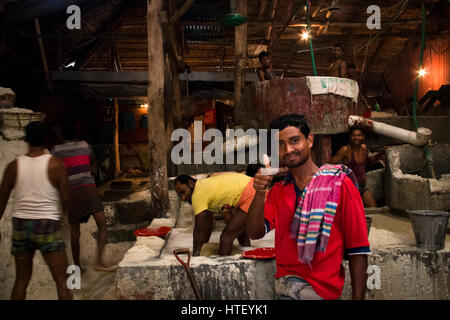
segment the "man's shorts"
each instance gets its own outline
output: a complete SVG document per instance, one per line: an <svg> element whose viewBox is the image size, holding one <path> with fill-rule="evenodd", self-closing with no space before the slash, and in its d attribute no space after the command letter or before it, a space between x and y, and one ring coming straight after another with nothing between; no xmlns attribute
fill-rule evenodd
<svg viewBox="0 0 450 320"><path fill-rule="evenodd" d="M292 276L286 276L275 279L275 291L280 301L281 300L322 300L324 299L317 294L309 283L300 277L291 275Z"/></svg>
<svg viewBox="0 0 450 320"><path fill-rule="evenodd" d="M96 185L84 185L70 190L70 205L68 209L69 224L74 224L87 223L91 215L104 210L103 204L96 189Z"/></svg>
<svg viewBox="0 0 450 320"><path fill-rule="evenodd" d="M46 219L28 219L12 218L13 227L12 244L11 254L16 255L31 251L39 250L43 253L47 253L56 252L66 247L60 231L61 227L61 221Z"/></svg>
<svg viewBox="0 0 450 320"><path fill-rule="evenodd" d="M357 184L359 185L358 190L360 194L361 198L362 198L364 193L370 189L367 186L366 180L362 182Z"/></svg>
<svg viewBox="0 0 450 320"><path fill-rule="evenodd" d="M256 192L253 186L254 178L251 178L251 179L245 188L239 199L237 204L236 207L241 209L242 210L247 213L252 202L255 196Z"/></svg>

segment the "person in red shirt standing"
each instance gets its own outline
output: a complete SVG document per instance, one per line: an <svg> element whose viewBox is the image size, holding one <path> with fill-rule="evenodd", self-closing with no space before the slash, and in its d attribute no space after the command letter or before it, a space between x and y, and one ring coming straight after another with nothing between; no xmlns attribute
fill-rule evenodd
<svg viewBox="0 0 450 320"><path fill-rule="evenodd" d="M311 149L314 138L303 116L293 114L283 116L270 123L270 129L278 129L280 165L288 169L287 177L273 185L268 192L273 176L261 174L261 168L254 178L255 197L249 209L247 224L247 233L251 239L258 239L271 230L275 228L275 246L277 270L275 277L275 289L280 299L339 299L342 293L345 276L342 260L348 258L352 285L352 299L364 299L367 277L367 256L370 252L365 214L354 176L348 168L342 167L345 172L339 170L337 166L326 165L318 168L311 159ZM329 201L323 210L318 209L306 211L306 203L319 203L327 192L323 187L317 189L317 181L333 181L329 188L335 200L335 206L328 210ZM305 227L305 216L308 223L306 236L302 237L302 227ZM294 229L299 230L293 238ZM327 176L327 171L336 173ZM295 221L298 221L297 227L293 228ZM320 215L324 210L325 214Z"/></svg>

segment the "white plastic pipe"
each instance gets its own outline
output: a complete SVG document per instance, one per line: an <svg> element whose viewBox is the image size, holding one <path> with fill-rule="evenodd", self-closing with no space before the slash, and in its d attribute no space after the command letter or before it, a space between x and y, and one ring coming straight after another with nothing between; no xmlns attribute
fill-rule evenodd
<svg viewBox="0 0 450 320"><path fill-rule="evenodd" d="M431 137L432 133L430 129L422 127L417 129L417 132L411 131L383 123L367 119L363 117L354 115L350 115L348 121L349 127L356 127L360 128L365 129L372 132L394 138L407 143L417 146L422 146L426 144Z"/></svg>

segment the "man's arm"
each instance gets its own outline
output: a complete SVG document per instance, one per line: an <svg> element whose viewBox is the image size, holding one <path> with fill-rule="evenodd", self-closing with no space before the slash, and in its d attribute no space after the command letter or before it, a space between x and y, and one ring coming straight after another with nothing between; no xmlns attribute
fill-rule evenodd
<svg viewBox="0 0 450 320"><path fill-rule="evenodd" d="M9 163L4 172L3 178L0 187L0 220L2 218L11 192L14 187L16 178L17 168L17 160L12 161L14 162ZM0 236L0 241L1 239L1 234Z"/></svg>
<svg viewBox="0 0 450 320"><path fill-rule="evenodd" d="M257 72L258 77L260 81L264 81L265 80L264 75L264 71L263 73L262 69L258 69Z"/></svg>
<svg viewBox="0 0 450 320"><path fill-rule="evenodd" d="M340 66L340 75L342 78L346 78L347 76L347 63L345 61L341 61Z"/></svg>
<svg viewBox="0 0 450 320"><path fill-rule="evenodd" d="M340 148L337 153L333 156L331 160L331 164L347 163L346 162L347 147L345 146L341 148Z"/></svg>
<svg viewBox="0 0 450 320"><path fill-rule="evenodd" d="M365 254L360 254L356 255L349 255L349 269L351 278L352 290L352 300L363 300L365 295L367 278L367 266L368 268L367 255Z"/></svg>
<svg viewBox="0 0 450 320"><path fill-rule="evenodd" d="M264 210L265 206L265 195L271 182L273 177L269 175L261 175L261 169L259 169L254 178L253 186L256 191L255 196L249 208L247 215L247 233L250 239L258 239L263 237L265 232L264 228L265 224Z"/></svg>
<svg viewBox="0 0 450 320"><path fill-rule="evenodd" d="M60 196L61 200L62 214L66 213L69 207L69 195L68 178L64 163L60 161L59 160L57 169L58 179L58 189Z"/></svg>
<svg viewBox="0 0 450 320"><path fill-rule="evenodd" d="M214 221L214 216L211 211L205 210L200 213L195 215L195 219L193 235L193 256L199 256L202 248L203 244L208 242L211 234Z"/></svg>
<svg viewBox="0 0 450 320"><path fill-rule="evenodd" d="M255 196L249 208L247 219L247 234L250 239L261 239L264 235L264 227L265 223L264 218L265 194L265 193L256 192Z"/></svg>
<svg viewBox="0 0 450 320"><path fill-rule="evenodd" d="M382 159L386 152L386 150L384 149L381 151L372 156L369 156L369 150L367 146L365 146L367 159L367 165L370 165L375 163L379 160Z"/></svg>

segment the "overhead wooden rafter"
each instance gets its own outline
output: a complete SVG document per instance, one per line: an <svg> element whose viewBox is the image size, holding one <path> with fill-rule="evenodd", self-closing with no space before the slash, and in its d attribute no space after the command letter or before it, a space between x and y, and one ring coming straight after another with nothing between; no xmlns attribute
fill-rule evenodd
<svg viewBox="0 0 450 320"><path fill-rule="evenodd" d="M111 34L117 32L120 26L127 16L135 10L140 1L134 0L129 0L121 2L123 3L115 9L112 15L112 19L106 21L101 30L97 31L97 34L104 34L106 33ZM108 44L108 39L99 39L93 43L90 47L81 58L77 59L77 63L78 69L83 69L87 64L94 54L101 48Z"/></svg>
<svg viewBox="0 0 450 320"><path fill-rule="evenodd" d="M265 43L269 45L270 48L270 42L272 38L272 32L275 21L276 11L277 13L278 0L273 0L272 5L270 16L270 23L268 27L267 28L265 36Z"/></svg>

